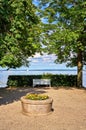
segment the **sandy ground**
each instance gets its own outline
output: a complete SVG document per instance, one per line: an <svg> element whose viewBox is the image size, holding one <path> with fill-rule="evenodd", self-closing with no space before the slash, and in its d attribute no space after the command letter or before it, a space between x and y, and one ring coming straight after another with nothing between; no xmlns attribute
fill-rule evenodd
<svg viewBox="0 0 86 130"><path fill-rule="evenodd" d="M0 130L86 130L86 90L82 89L70 88L62 88L58 89L54 88L33 88L11 89L5 88L7 89L0 89ZM24 95L29 92L34 92L32 91L39 93L45 93L47 94L53 98L53 107L54 111L50 114L45 116L26 116L21 113L21 106L20 97Z"/></svg>

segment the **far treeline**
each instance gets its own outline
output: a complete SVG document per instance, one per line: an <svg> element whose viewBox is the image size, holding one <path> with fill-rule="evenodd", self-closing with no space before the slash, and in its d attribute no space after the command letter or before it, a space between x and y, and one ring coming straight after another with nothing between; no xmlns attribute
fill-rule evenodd
<svg viewBox="0 0 86 130"><path fill-rule="evenodd" d="M23 65L28 67L29 63L28 59L30 56L34 56L36 52L38 52L42 55L45 51L47 54L54 54L57 56L56 63L61 63L66 62L67 66L71 66L72 67L77 66L77 85L78 87L82 87L82 79L83 79L82 75L83 66L86 65L86 0L69 0L71 1L65 0L18 0L20 1L16 0L15 1L11 0L0 0L0 66L3 67L7 67L8 69L13 68L19 67Z"/></svg>

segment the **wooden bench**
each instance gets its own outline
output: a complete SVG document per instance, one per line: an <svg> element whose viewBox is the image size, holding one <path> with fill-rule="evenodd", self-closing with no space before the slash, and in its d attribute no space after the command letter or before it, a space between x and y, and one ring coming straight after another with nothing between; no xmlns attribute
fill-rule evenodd
<svg viewBox="0 0 86 130"><path fill-rule="evenodd" d="M33 87L37 85L47 85L51 86L51 80L49 79L33 79Z"/></svg>

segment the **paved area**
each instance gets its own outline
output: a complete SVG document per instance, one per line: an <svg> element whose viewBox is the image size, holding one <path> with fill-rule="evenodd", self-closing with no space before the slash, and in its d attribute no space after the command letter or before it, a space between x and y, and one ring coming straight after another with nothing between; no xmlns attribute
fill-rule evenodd
<svg viewBox="0 0 86 130"><path fill-rule="evenodd" d="M86 90L82 89L70 88L62 88L58 89L54 88L27 88L11 89L8 88L4 89L0 89L0 130L86 130ZM43 93L47 94L53 98L53 107L54 111L50 114L45 116L26 116L21 113L21 106L20 97L26 95L24 94L28 93L30 92Z"/></svg>

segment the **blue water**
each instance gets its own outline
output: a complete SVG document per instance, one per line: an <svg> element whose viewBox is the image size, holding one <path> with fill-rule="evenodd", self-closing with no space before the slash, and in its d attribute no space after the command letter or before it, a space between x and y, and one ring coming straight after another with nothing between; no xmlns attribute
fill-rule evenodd
<svg viewBox="0 0 86 130"><path fill-rule="evenodd" d="M44 69L40 70L15 70L17 71L13 70L7 70L9 71L5 70L0 70L0 87L6 87L7 85L8 76L11 75L32 75L36 74L34 75L40 74L44 74L48 73L55 74L67 74L71 75L69 74L76 75L77 73L77 71L75 70L66 70L64 69L60 70L62 69L56 70L52 70L54 69L48 70L49 69L45 70L46 69L42 70ZM83 86L86 87L86 71L83 71Z"/></svg>

